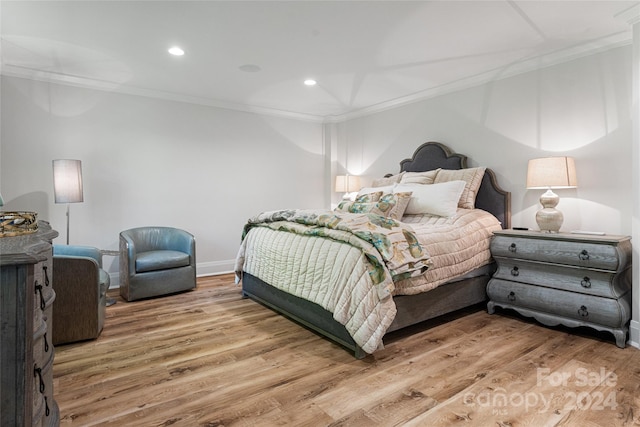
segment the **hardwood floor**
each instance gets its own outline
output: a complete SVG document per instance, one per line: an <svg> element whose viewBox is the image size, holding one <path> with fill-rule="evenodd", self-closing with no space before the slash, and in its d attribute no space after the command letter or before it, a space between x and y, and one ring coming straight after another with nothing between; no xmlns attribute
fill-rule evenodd
<svg viewBox="0 0 640 427"><path fill-rule="evenodd" d="M621 426L640 425L640 350L630 347L618 349L609 335L542 326L505 311L490 316L481 307L391 334L384 349L360 361L338 346L253 301L243 298L231 275L200 278L196 291L150 300L128 303L119 299L117 304L108 308L105 328L97 340L57 347L54 369L55 396L61 411L61 426L115 425L120 426L426 426L453 425L484 426Z"/></svg>

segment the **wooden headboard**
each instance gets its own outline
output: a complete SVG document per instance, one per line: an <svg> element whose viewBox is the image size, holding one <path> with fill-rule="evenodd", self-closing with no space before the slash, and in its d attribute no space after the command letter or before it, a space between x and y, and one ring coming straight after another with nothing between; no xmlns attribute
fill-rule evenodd
<svg viewBox="0 0 640 427"><path fill-rule="evenodd" d="M400 171L413 172L423 172L439 168L456 170L459 169L467 168L467 156L453 152L446 146L437 142L427 142L418 147L411 158L400 161ZM494 172L487 167L484 177L477 195L475 204L476 208L482 209L488 211L501 221L502 228L510 228L511 224L511 207L510 192L505 191L499 186Z"/></svg>

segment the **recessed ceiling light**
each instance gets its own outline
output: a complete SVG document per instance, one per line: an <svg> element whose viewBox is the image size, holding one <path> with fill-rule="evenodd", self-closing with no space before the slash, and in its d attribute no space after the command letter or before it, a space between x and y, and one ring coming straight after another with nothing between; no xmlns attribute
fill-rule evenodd
<svg viewBox="0 0 640 427"><path fill-rule="evenodd" d="M306 79L304 82L305 85L309 86L313 86L317 84L316 80L312 79Z"/></svg>
<svg viewBox="0 0 640 427"><path fill-rule="evenodd" d="M175 56L181 56L185 54L184 50L179 47L175 46L173 47L172 47L167 51L171 54Z"/></svg>
<svg viewBox="0 0 640 427"><path fill-rule="evenodd" d="M246 64L239 67L240 70L245 72L252 73L261 71L261 67L257 65L253 64Z"/></svg>

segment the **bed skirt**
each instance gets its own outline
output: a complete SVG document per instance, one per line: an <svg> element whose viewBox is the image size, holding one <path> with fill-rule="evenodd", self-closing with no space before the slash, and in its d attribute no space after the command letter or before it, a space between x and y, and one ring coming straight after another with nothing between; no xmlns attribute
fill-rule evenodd
<svg viewBox="0 0 640 427"><path fill-rule="evenodd" d="M244 271L242 281L243 296L250 298L321 334L348 349L354 352L356 358L364 358L367 354L354 341L344 326L333 319L333 315L319 305L304 299L295 296L269 285L260 279ZM394 301L397 307L397 315L386 332L392 332L466 307L485 302L487 298L486 293L486 285L491 277L490 273L444 284L426 293L411 295L395 296Z"/></svg>

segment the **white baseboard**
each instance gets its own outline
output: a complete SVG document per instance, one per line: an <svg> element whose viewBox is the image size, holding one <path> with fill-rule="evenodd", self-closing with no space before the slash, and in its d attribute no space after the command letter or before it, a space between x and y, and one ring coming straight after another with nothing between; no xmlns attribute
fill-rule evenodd
<svg viewBox="0 0 640 427"><path fill-rule="evenodd" d="M197 277L216 275L230 273L234 272L235 262L235 258L234 260L218 261L202 263L197 263Z"/></svg>
<svg viewBox="0 0 640 427"><path fill-rule="evenodd" d="M640 322L633 320L630 322L629 331L629 339L628 344L633 347L640 348Z"/></svg>
<svg viewBox="0 0 640 427"><path fill-rule="evenodd" d="M219 261L202 263L198 263L196 267L197 273L197 277L201 277L208 276L226 274L234 272L235 260L227 260L225 261ZM115 289L119 288L119 272L109 273L110 279L110 289Z"/></svg>

